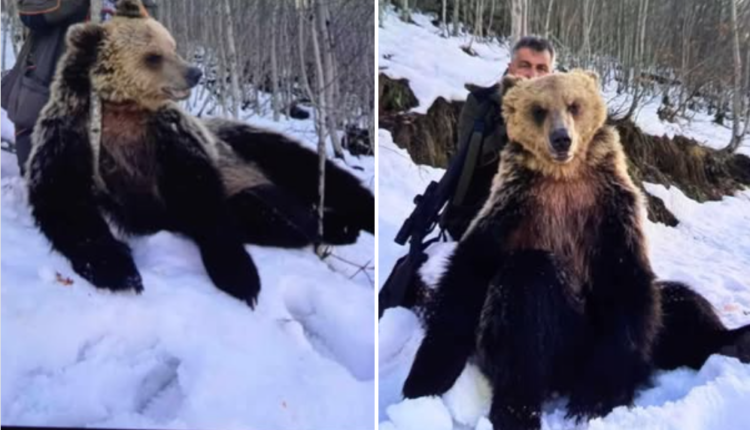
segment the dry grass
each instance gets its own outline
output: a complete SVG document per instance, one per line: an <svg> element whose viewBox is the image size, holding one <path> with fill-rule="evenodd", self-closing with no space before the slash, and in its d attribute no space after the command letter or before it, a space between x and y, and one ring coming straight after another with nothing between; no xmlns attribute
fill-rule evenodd
<svg viewBox="0 0 750 430"><path fill-rule="evenodd" d="M622 142L629 160L630 174L637 183L644 181L677 186L690 197L698 201L717 200L750 184L750 159L742 155L728 155L720 151L701 146L694 140L681 136L676 136L672 139L665 137L651 136L644 133L631 121L612 121L620 133Z"/></svg>

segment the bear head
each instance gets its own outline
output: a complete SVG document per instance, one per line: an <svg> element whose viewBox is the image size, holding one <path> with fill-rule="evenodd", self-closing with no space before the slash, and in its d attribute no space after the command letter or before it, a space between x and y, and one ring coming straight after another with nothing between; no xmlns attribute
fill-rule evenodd
<svg viewBox="0 0 750 430"><path fill-rule="evenodd" d="M564 165L586 154L589 145L597 132L604 125L607 116L606 105L600 94L598 76L593 72L577 70L566 73L556 73L529 80L511 76L505 77L502 84L503 98L503 115L510 141L518 143L531 154L538 162L548 165Z"/></svg>
<svg viewBox="0 0 750 430"><path fill-rule="evenodd" d="M139 0L118 0L116 14L111 20L101 24L79 24L71 27L67 35L67 48L88 54L95 57L89 71L94 92L105 102L122 103L133 103L142 107L154 109L169 101L185 100L190 94L191 89L198 83L202 75L200 69L192 66L177 53L174 39L164 26L148 16Z"/></svg>

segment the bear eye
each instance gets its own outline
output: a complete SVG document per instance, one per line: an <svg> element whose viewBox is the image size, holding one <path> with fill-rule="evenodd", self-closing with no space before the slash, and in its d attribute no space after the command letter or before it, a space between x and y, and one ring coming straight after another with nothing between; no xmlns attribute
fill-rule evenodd
<svg viewBox="0 0 750 430"><path fill-rule="evenodd" d="M144 60L147 65L151 67L156 67L160 65L163 59L162 55L158 54L150 54L146 55Z"/></svg>
<svg viewBox="0 0 750 430"><path fill-rule="evenodd" d="M568 106L568 110L572 115L576 116L579 114L580 110L580 106L578 102L574 102Z"/></svg>
<svg viewBox="0 0 750 430"><path fill-rule="evenodd" d="M533 106L531 112L534 119L537 124L539 124L543 123L546 116L547 112L545 109L538 105L534 105L536 106Z"/></svg>

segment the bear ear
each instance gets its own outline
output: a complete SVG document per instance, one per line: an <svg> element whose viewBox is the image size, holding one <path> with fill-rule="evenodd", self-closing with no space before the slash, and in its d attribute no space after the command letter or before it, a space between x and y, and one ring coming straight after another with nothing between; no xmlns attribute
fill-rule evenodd
<svg viewBox="0 0 750 430"><path fill-rule="evenodd" d="M104 28L97 24L91 23L83 23L79 24L76 24L70 27L66 35L66 41L68 49L83 51L89 53L96 53L98 50L98 45L104 40L105 34Z"/></svg>
<svg viewBox="0 0 750 430"><path fill-rule="evenodd" d="M506 75L503 79L501 83L500 94L502 102L501 104L502 108L502 114L506 117L515 114L515 107L513 101L505 97L510 90L515 87L525 78L511 75Z"/></svg>
<svg viewBox="0 0 750 430"><path fill-rule="evenodd" d="M116 9L115 16L121 17L132 18L143 18L147 16L145 9L143 5L140 0L118 0L116 5Z"/></svg>
<svg viewBox="0 0 750 430"><path fill-rule="evenodd" d="M513 75L506 75L503 79L501 83L501 89L500 87L501 96L504 96L507 92L509 90L515 86L519 82L524 79L522 77L518 77Z"/></svg>
<svg viewBox="0 0 750 430"><path fill-rule="evenodd" d="M591 79L597 88L600 86L600 78L597 72L590 70L575 69L573 72L576 73L583 75Z"/></svg>

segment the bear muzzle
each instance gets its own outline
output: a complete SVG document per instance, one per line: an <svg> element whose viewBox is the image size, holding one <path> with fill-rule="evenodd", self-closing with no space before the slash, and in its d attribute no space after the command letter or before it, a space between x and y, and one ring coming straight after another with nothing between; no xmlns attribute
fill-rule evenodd
<svg viewBox="0 0 750 430"><path fill-rule="evenodd" d="M203 74L201 70L197 67L189 67L185 75L186 81L190 88L194 87L199 83L201 78Z"/></svg>
<svg viewBox="0 0 750 430"><path fill-rule="evenodd" d="M570 160L571 156L570 151L572 140L566 128L558 128L553 130L549 137L550 152L554 160L560 162L565 162Z"/></svg>
<svg viewBox="0 0 750 430"><path fill-rule="evenodd" d="M177 86L168 86L162 89L169 99L176 101L187 99L190 95L192 89L199 83L202 76L202 71L196 67L188 67L182 74L181 85Z"/></svg>

